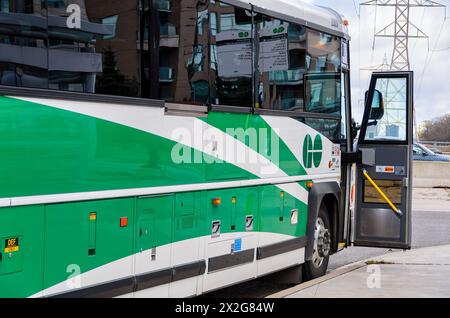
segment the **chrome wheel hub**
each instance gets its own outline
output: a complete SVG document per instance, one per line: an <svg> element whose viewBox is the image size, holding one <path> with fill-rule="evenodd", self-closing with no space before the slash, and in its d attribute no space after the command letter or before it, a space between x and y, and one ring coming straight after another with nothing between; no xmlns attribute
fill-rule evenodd
<svg viewBox="0 0 450 318"><path fill-rule="evenodd" d="M322 219L319 217L317 220L315 228L314 239L313 262L314 268L320 268L323 263L324 259L329 255L331 242L330 233L328 229L326 229L325 225Z"/></svg>

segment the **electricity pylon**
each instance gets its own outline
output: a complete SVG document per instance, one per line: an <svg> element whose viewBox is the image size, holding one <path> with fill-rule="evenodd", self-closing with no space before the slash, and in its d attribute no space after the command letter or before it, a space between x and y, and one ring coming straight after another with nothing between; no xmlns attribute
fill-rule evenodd
<svg viewBox="0 0 450 318"><path fill-rule="evenodd" d="M371 0L360 4L365 6L395 7L395 20L379 31L375 35L375 37L394 38L394 46L390 66L390 70L397 71L401 71L410 70L409 47L409 38L424 38L428 39L428 36L413 23L410 20L410 9L414 7L418 7L445 8L445 5L429 0Z"/></svg>
<svg viewBox="0 0 450 318"><path fill-rule="evenodd" d="M390 38L394 38L394 46L391 61L388 65L386 55L382 64L365 70L399 71L409 71L411 68L409 52L409 39L413 38L420 39L428 39L428 36L413 23L410 19L410 9L414 7L445 8L445 5L429 0L371 0L360 4L363 6L395 7L395 20L379 31L375 33L375 37ZM396 107L401 100L407 97L401 95L405 87L397 87L397 83L388 83L383 88L386 99L386 109L390 109L383 120L385 126L398 125L403 126L404 116L402 109ZM414 108L415 137L418 138L417 130L416 113Z"/></svg>

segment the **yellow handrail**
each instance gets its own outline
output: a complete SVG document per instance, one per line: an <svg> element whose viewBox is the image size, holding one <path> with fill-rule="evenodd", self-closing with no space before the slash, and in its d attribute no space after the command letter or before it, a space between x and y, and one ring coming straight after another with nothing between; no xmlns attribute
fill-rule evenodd
<svg viewBox="0 0 450 318"><path fill-rule="evenodd" d="M363 169L363 173L364 175L371 184L377 191L383 199L387 202L394 212L400 215L403 215L402 211L395 206L392 202L386 195L378 186L374 181L369 175L367 171L368 170Z"/></svg>

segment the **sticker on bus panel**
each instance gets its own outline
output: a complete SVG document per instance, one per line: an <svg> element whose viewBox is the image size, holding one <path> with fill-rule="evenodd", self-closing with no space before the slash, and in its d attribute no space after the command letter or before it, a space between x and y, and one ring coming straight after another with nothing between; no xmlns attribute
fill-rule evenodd
<svg viewBox="0 0 450 318"><path fill-rule="evenodd" d="M219 221L213 221L212 224L211 237L214 238L220 237L221 229L221 222Z"/></svg>
<svg viewBox="0 0 450 318"><path fill-rule="evenodd" d="M17 237L15 238L10 238L5 240L5 247L4 252L7 253L18 252L19 250L19 238Z"/></svg>
<svg viewBox="0 0 450 318"><path fill-rule="evenodd" d="M293 209L292 211L291 209L291 224L293 225L298 224L298 211L297 209Z"/></svg>
<svg viewBox="0 0 450 318"><path fill-rule="evenodd" d="M246 231L253 231L253 228L254 220L252 215L246 217Z"/></svg>
<svg viewBox="0 0 450 318"><path fill-rule="evenodd" d="M395 172L395 167L393 166L377 166L376 168L376 172L379 173L385 173L394 174Z"/></svg>
<svg viewBox="0 0 450 318"><path fill-rule="evenodd" d="M242 249L242 239L236 239L234 242L234 252L240 252Z"/></svg>

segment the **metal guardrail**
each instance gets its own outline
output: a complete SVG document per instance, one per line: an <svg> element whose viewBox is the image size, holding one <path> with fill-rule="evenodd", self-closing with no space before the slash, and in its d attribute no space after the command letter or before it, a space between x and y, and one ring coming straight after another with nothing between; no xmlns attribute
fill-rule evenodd
<svg viewBox="0 0 450 318"><path fill-rule="evenodd" d="M450 146L450 142L433 141L417 141L421 144L427 145L440 146Z"/></svg>
<svg viewBox="0 0 450 318"><path fill-rule="evenodd" d="M434 141L418 141L419 143L431 148L435 148L440 150L442 153L447 155L450 154L450 142Z"/></svg>

